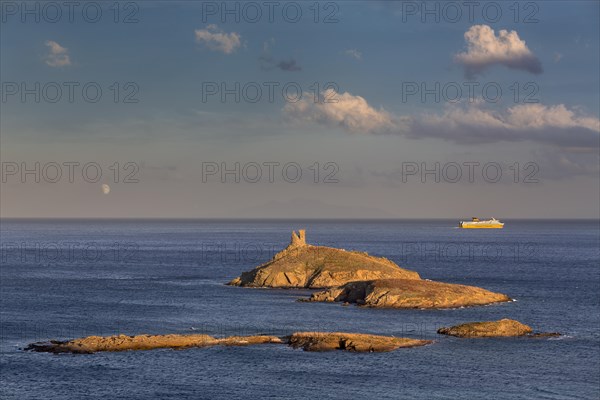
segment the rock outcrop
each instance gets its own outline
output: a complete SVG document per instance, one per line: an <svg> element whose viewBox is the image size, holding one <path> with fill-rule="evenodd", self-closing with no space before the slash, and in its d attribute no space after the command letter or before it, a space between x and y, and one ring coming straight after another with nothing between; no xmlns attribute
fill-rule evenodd
<svg viewBox="0 0 600 400"><path fill-rule="evenodd" d="M109 352L158 349L164 348L181 349L197 347L222 346L244 346L270 343L275 344L287 344L294 348L301 348L307 351L318 351L341 350L356 352L379 352L390 351L400 348L422 346L433 342L428 340L424 340L363 334L332 332L299 332L283 338L272 336L235 336L223 338L216 338L205 334L183 335L172 334L168 335L139 335L135 336L119 335L106 337L92 336L66 341L55 341L32 343L24 349L30 351L56 353L92 354L98 352Z"/></svg>
<svg viewBox="0 0 600 400"><path fill-rule="evenodd" d="M477 287L421 280L393 279L383 279L381 280L351 282L341 286L315 293L307 301L355 303L362 306L384 308L412 308L427 309L452 308L484 305L499 302L506 302L511 300L507 295L496 293Z"/></svg>
<svg viewBox="0 0 600 400"><path fill-rule="evenodd" d="M304 230L300 230L297 234L293 231L291 241L288 247L274 256L272 260L250 271L242 273L240 277L234 279L227 285L250 287L305 288L327 288L342 285L348 282L363 280L388 279L394 278L412 280L420 280L418 272L403 269L393 262L385 258L371 256L363 252L349 251L322 246L307 245Z"/></svg>
<svg viewBox="0 0 600 400"><path fill-rule="evenodd" d="M428 340L424 340L365 334L361 334L337 332L299 332L291 335L288 339L288 344L294 348L301 348L306 351L326 351L341 350L353 352L386 352L395 350L401 348L423 346L434 342Z"/></svg>
<svg viewBox="0 0 600 400"><path fill-rule="evenodd" d="M532 334L532 328L515 320L507 319L502 319L497 321L474 322L466 323L450 327L440 328L437 332L441 334L465 338L499 337L509 337L524 336Z"/></svg>
<svg viewBox="0 0 600 400"><path fill-rule="evenodd" d="M135 336L119 335L106 337L92 336L66 341L55 341L32 343L24 349L38 352L86 354L107 351L112 352L134 350L149 350L163 348L181 349L195 347L204 347L220 345L227 346L242 346L254 344L275 343L283 343L280 338L273 336L236 336L218 339L208 335L200 334L186 335L171 334L167 335L139 335Z"/></svg>

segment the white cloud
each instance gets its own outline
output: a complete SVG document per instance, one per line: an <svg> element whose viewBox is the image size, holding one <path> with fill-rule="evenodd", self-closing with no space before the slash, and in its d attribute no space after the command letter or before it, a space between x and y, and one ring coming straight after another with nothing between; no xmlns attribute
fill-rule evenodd
<svg viewBox="0 0 600 400"><path fill-rule="evenodd" d="M509 68L527 71L534 74L538 74L542 72L542 66L540 61L531 51L527 46L525 41L520 39L518 33L514 31L500 30L497 37L492 28L486 25L474 25L463 35L467 44L467 51L455 55L455 61L463 65L465 69L465 74L471 78L480 73L487 68L494 65L502 65Z"/></svg>
<svg viewBox="0 0 600 400"><path fill-rule="evenodd" d="M597 118L581 115L561 104L552 106L540 104L521 104L498 111L484 108L479 104L475 103L467 106L459 104L451 104L440 114L427 114L410 118L409 136L414 138L427 137L440 138L464 144L491 143L503 141L523 141L527 140L556 146L566 149L598 149L600 137L600 122Z"/></svg>
<svg viewBox="0 0 600 400"><path fill-rule="evenodd" d="M46 41L45 45L49 47L49 53L46 57L45 61L48 66L55 67L63 67L72 65L69 53L67 48L63 47L54 41Z"/></svg>
<svg viewBox="0 0 600 400"><path fill-rule="evenodd" d="M304 96L300 101L293 103L288 103L284 108L284 112L287 118L294 121L300 121L313 122L325 125L340 127L350 132L374 133L393 128L394 126L391 115L382 109L378 110L370 106L364 98L346 92L342 94L337 93L334 89L328 89L320 94L320 102L315 102L313 96Z"/></svg>
<svg viewBox="0 0 600 400"><path fill-rule="evenodd" d="M227 33L221 30L215 24L210 24L204 29L195 30L195 38L196 42L205 44L209 49L222 52L225 54L230 54L236 51L241 45L241 35L235 32Z"/></svg>
<svg viewBox="0 0 600 400"><path fill-rule="evenodd" d="M482 102L470 104L450 103L442 113L426 113L419 115L396 116L382 109L374 109L364 98L347 93L338 94L332 88L322 93L322 99L337 99L337 102L322 102L316 103L308 96L297 102L287 104L282 111L289 120L311 122L328 126L337 126L351 133L380 134L398 134L415 139L426 138L437 138L463 144L497 143L502 141L515 142L527 140L554 146L571 151L589 152L598 150L600 139L600 119L576 112L562 104L550 106L539 104L521 104L502 110L486 109Z"/></svg>
<svg viewBox="0 0 600 400"><path fill-rule="evenodd" d="M349 49L344 51L344 54L357 60L362 60L362 53L356 49Z"/></svg>

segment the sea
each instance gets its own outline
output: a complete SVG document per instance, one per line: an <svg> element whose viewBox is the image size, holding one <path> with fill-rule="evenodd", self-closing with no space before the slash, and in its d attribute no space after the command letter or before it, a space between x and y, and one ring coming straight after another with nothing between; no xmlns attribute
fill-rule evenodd
<svg viewBox="0 0 600 400"><path fill-rule="evenodd" d="M462 230L454 220L71 220L0 220L2 258L0 273L0 399L347 399L600 399L600 226L598 220L506 220L504 229ZM307 242L384 256L427 279L477 286L509 295L514 301L490 306L440 310L371 309L334 303L303 303L296 300L310 296L311 290L281 289L254 289L225 286L228 281L265 262L289 243L292 230L306 229ZM273 344L240 347L223 347L102 353L81 355L37 353L23 350L31 342L77 338L88 335L198 333L220 336L262 334L285 335L298 331L334 331L366 333L435 340L431 345L385 353L309 352ZM497 320L503 318L517 319L540 332L560 332L560 337L463 339L438 335L437 328L473 321Z"/></svg>

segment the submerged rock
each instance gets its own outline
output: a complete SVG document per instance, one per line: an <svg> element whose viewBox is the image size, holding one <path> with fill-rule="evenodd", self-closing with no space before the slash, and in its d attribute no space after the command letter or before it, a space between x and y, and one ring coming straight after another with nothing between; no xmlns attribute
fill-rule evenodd
<svg viewBox="0 0 600 400"><path fill-rule="evenodd" d="M292 231L292 238L288 247L274 256L272 260L247 272L229 282L228 285L250 287L307 288L325 288L337 286L353 281L394 278L412 280L420 280L418 272L403 269L393 262L385 258L371 256L364 252L350 251L322 246L307 245L304 230L300 230L297 234Z"/></svg>
<svg viewBox="0 0 600 400"><path fill-rule="evenodd" d="M464 338L497 337L510 337L531 335L532 331L532 328L515 320L507 319L502 319L497 321L471 322L449 327L440 328L437 332L440 334L449 335Z"/></svg>
<svg viewBox="0 0 600 400"><path fill-rule="evenodd" d="M535 338L548 338L559 337L563 336L561 333L557 332L535 332L533 333L528 335L528 337Z"/></svg>
<svg viewBox="0 0 600 400"><path fill-rule="evenodd" d="M306 301L329 302L347 302L369 307L392 308L454 308L468 306L476 306L499 302L506 302L511 300L507 295L496 293L478 287L421 280L393 279L352 282L314 294Z"/></svg>
<svg viewBox="0 0 600 400"><path fill-rule="evenodd" d="M375 335L337 332L299 332L291 335L288 339L288 344L294 348L301 348L306 351L326 351L341 350L353 352L386 352L395 350L401 348L423 346L434 342L428 340L424 340Z"/></svg>

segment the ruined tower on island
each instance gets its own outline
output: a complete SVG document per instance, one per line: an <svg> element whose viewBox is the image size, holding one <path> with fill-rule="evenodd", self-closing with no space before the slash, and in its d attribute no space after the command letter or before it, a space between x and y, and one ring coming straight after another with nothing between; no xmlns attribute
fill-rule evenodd
<svg viewBox="0 0 600 400"><path fill-rule="evenodd" d="M299 247L306 245L305 229L300 229L297 234L295 231L292 231L291 241L289 246L288 247L288 248L292 248Z"/></svg>

